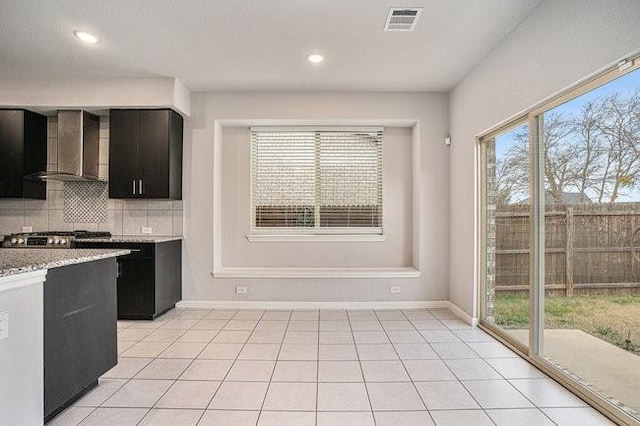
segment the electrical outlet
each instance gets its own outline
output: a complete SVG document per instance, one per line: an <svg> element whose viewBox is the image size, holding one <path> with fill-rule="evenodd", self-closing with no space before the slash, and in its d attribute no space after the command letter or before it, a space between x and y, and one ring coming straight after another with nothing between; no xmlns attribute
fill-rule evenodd
<svg viewBox="0 0 640 426"><path fill-rule="evenodd" d="M248 291L247 287L243 286L237 286L235 292L236 290L236 294L247 294L248 292Z"/></svg>
<svg viewBox="0 0 640 426"><path fill-rule="evenodd" d="M142 227L141 229L141 233L144 234L152 234L152 227Z"/></svg>
<svg viewBox="0 0 640 426"><path fill-rule="evenodd" d="M401 287L399 286L391 286L389 290L391 294L397 294L401 292Z"/></svg>
<svg viewBox="0 0 640 426"><path fill-rule="evenodd" d="M32 227L33 226L23 226L22 228L22 232L25 233L29 233L33 232Z"/></svg>
<svg viewBox="0 0 640 426"><path fill-rule="evenodd" d="M9 312L5 311L1 311L3 312L0 312L0 340L8 339L9 335Z"/></svg>

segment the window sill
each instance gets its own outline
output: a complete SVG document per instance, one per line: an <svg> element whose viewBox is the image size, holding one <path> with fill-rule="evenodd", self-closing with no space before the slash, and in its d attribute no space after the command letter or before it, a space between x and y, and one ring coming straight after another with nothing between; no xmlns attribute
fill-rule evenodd
<svg viewBox="0 0 640 426"><path fill-rule="evenodd" d="M413 267L367 268L296 268L274 267L226 267L212 273L215 278L420 278L421 272Z"/></svg>
<svg viewBox="0 0 640 426"><path fill-rule="evenodd" d="M301 234L294 235L280 234L249 234L245 236L249 242L382 242L386 241L386 236L377 234L311 234L307 235Z"/></svg>

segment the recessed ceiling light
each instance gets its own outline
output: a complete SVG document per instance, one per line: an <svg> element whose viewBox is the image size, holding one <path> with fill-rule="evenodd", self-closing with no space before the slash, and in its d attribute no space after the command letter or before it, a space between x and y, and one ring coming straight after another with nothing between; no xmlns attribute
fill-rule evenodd
<svg viewBox="0 0 640 426"><path fill-rule="evenodd" d="M75 37L84 42L88 44L97 44L100 40L95 36L89 33L81 31L74 31L73 33Z"/></svg>
<svg viewBox="0 0 640 426"><path fill-rule="evenodd" d="M307 58L309 62L314 63L312 64L317 64L321 63L324 59L324 58L322 55L318 54L310 54Z"/></svg>

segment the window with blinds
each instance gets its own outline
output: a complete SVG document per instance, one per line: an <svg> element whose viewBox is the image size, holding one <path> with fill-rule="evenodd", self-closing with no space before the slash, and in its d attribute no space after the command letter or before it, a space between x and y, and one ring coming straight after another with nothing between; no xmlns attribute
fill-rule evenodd
<svg viewBox="0 0 640 426"><path fill-rule="evenodd" d="M331 234L357 233L362 234L382 234L382 129L342 130L299 130L284 128L251 128L251 196L252 206L251 227L252 233Z"/></svg>

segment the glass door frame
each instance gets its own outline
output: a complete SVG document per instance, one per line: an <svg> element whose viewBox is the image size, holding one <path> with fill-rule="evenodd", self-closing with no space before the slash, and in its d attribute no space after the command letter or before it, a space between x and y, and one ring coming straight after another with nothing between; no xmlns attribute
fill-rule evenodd
<svg viewBox="0 0 640 426"><path fill-rule="evenodd" d="M477 211L476 218L477 240L477 279L479 327L497 339L613 421L622 424L640 424L639 420L629 414L609 400L583 384L568 371L544 357L543 342L544 337L545 273L545 217L544 180L544 166L545 158L544 143L539 136L542 132L544 124L544 113L562 104L640 68L640 54L618 63L535 106L528 111L496 127L476 138L477 171L476 176ZM530 219L529 303L529 348L517 341L503 330L486 320L486 279L487 273L486 244L487 240L486 219L486 190L483 185L486 180L485 161L486 157L484 141L526 123L529 127L529 182Z"/></svg>
<svg viewBox="0 0 640 426"><path fill-rule="evenodd" d="M487 245L487 227L486 188L484 184L486 181L486 169L484 166L487 160L485 140L490 139L494 139L499 135L505 133L523 125L528 124L528 115L524 114L517 117L500 126L478 138L476 143L477 157L479 161L477 181L478 207L478 218L477 229L479 230L477 251L478 255L478 266L477 271L478 275L479 291L478 299L479 325L494 336L500 336L503 343L523 356L528 356L529 352L529 348L517 340L510 337L499 327L492 323L485 320L486 316L487 297L486 284L485 278L487 277L487 254L485 248ZM529 166L529 175L531 170Z"/></svg>

